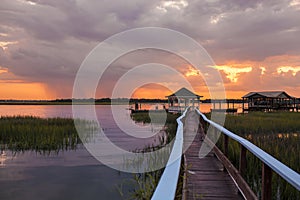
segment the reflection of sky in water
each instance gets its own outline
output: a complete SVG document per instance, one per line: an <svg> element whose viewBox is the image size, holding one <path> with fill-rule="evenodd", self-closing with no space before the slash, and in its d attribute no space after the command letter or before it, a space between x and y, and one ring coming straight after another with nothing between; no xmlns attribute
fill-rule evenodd
<svg viewBox="0 0 300 200"><path fill-rule="evenodd" d="M2 152L1 157L6 159L0 169L0 199L11 200L15 200L20 199L24 200L39 199L41 200L46 199L93 199L121 199L120 193L117 190L117 186L123 185L123 192L128 195L128 191L133 190L132 174L122 173L100 164L82 147L74 151L62 151L57 154L55 153L44 155L35 152L27 151L13 155L11 152Z"/></svg>
<svg viewBox="0 0 300 200"><path fill-rule="evenodd" d="M68 105L0 105L0 115L3 116L14 116L21 115L23 116L28 115L42 117L44 118L49 117L72 117L72 106Z"/></svg>
<svg viewBox="0 0 300 200"><path fill-rule="evenodd" d="M4 116L29 115L36 116L44 118L51 117L56 117L71 118L72 116L72 106L70 105L0 105L0 116ZM93 106L89 105L81 105L79 108L83 118L90 119L90 117L87 111L88 109L86 108L90 108ZM142 104L142 109L150 109L155 110L156 106L157 105L158 109L162 109L162 104L146 104ZM200 104L200 111L203 112L209 112L212 107L212 104L206 103L202 104ZM101 112L101 110L106 108L106 109L110 108L110 105L95 105L98 117ZM131 107L127 105L117 105L116 107L124 108L125 109ZM235 104L235 108L240 108L239 110L241 109L242 105L240 104ZM226 104L222 104L221 107L224 108L228 105ZM219 104L216 104L216 108L219 108ZM231 103L229 107L232 107Z"/></svg>
<svg viewBox="0 0 300 200"><path fill-rule="evenodd" d="M92 157L86 150L82 145L79 145L77 149L73 150L54 152L46 153L42 154L34 151L28 151L13 153L10 151L4 151L0 156L0 160L2 160L0 167L12 167L12 166L16 167L20 166L27 167L54 166L52 165L69 166L73 166L90 165L101 164Z"/></svg>
<svg viewBox="0 0 300 200"><path fill-rule="evenodd" d="M132 178L132 174L120 173L103 165L96 160L81 146L77 150L69 151L61 151L57 154L42 155L32 151L27 151L13 155L10 151L1 152L0 159L0 199L20 199L24 200L31 199L112 199L121 199L120 195L115 186L123 183L124 187L123 192L134 189L132 185L128 184L128 180ZM129 111L127 110L128 106L116 106L120 111L119 116L121 125L128 129L138 133L140 137L136 138L121 131L112 119L112 114L108 105L96 105L96 110L98 119L107 136L114 143L118 146L126 150L133 150L142 148L148 145L159 143L158 136L163 133L158 131L162 128L154 124L150 125L136 124L131 120ZM72 106L68 105L0 105L0 116L32 115L44 118L51 117L72 117ZM79 110L83 119L91 119L88 111L91 105L82 105ZM201 107L210 110L210 104ZM144 105L145 110L148 108L154 105ZM144 135L153 137L143 138Z"/></svg>
<svg viewBox="0 0 300 200"><path fill-rule="evenodd" d="M0 180L1 189L0 191L1 199L10 200L29 200L36 199L40 200L53 199L70 199L75 200L98 199L109 199L113 200L122 198L117 189L117 185L123 185L123 191L125 191L125 196L128 190L132 189L132 182L129 181L131 174L124 174L103 166L97 166L93 165L89 166L80 166L64 167L60 166L29 168L9 168L2 172L14 174L22 173L27 179L11 181Z"/></svg>
<svg viewBox="0 0 300 200"><path fill-rule="evenodd" d="M124 149L130 151L143 148L146 146L156 144L159 142L159 137L164 134L159 130L163 129L162 125L156 124L146 125L136 124L130 117L130 112L127 105L115 105L114 108L119 111L116 116L117 119L121 128L124 127L127 132L122 132L113 119L110 105L95 105L97 117L99 122L107 137L114 143ZM31 115L40 117L44 118L51 117L72 117L72 105L4 105L0 105L0 116ZM76 108L80 111L80 118L85 119L92 120L91 116L89 112L93 106L91 105L80 105ZM135 137L127 133L135 133Z"/></svg>
<svg viewBox="0 0 300 200"><path fill-rule="evenodd" d="M132 174L122 173L104 166L92 156L91 156L83 146L78 146L77 150L60 151L58 154L54 152L45 155L32 151L19 152L14 155L10 151L0 152L0 199L101 199L120 199L121 197L116 188L117 185L123 184L123 192L126 194L134 188L131 181ZM72 117L72 106L50 106L0 106L0 115L4 116L23 115L32 115L42 117ZM130 137L120 131L112 121L109 106L97 106L97 114L100 122L112 141L116 143L117 145L127 149L133 149L132 145L135 141ZM146 144L150 142L153 143L152 139L142 140L136 145L142 148ZM89 115L86 112L86 106L81 106L82 118L89 119ZM128 113L124 119L132 122ZM146 131L150 127L138 126ZM122 107L120 109L126 109Z"/></svg>

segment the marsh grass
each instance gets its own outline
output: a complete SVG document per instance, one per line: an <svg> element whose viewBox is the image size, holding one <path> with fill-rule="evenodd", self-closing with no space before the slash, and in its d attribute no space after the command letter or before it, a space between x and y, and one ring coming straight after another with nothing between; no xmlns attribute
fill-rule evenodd
<svg viewBox="0 0 300 200"><path fill-rule="evenodd" d="M133 191L130 199L151 199L151 198L156 187L162 174L163 174L164 168L158 170L145 173L134 174L134 179L137 186L135 190ZM163 147L171 142L175 138L177 128L177 124L176 119L180 116L168 113L167 115L165 127L166 135L167 135L166 139L162 138L161 137L160 142L157 146L147 147L143 149L139 151L144 152L154 151ZM149 163L155 163L159 162L166 163L171 151L172 147L171 145L167 150L163 152L168 155L163 155L153 154L154 156L150 158ZM131 116L134 121L141 123L152 123L150 116L149 118L149 113L135 113L131 115ZM176 194L176 199L181 199L182 191L183 174L181 174L178 182L178 186ZM152 119L158 119L159 122L162 118L160 113L152 113ZM183 162L181 166L183 173L183 166L184 168Z"/></svg>
<svg viewBox="0 0 300 200"><path fill-rule="evenodd" d="M158 122L162 121L164 118L164 113L156 112L158 113L151 113L151 119L149 113L150 112L144 112L142 113L135 113L131 114L131 118L136 122L148 123L152 123L154 122L150 120L156 120ZM176 124L177 126L176 119L181 115L175 114L167 113L166 121L166 125L172 124Z"/></svg>
<svg viewBox="0 0 300 200"><path fill-rule="evenodd" d="M12 117L0 117L0 150L10 150L14 152L24 151L28 150L32 150L43 153L54 151L58 152L61 150L76 149L77 145L82 143L77 133L74 123L74 119L58 118L50 118L46 119L30 116L16 116ZM87 124L87 128L90 124L90 122L81 120L81 122Z"/></svg>
<svg viewBox="0 0 300 200"><path fill-rule="evenodd" d="M229 130L247 139L277 159L300 174L300 113L282 112L267 113L259 112L250 112L252 113L237 115L227 115L225 123L225 127ZM247 153L247 169L244 177L254 192L260 199L261 195L261 171L262 165L261 161L248 151ZM273 199L300 199L300 192L298 191L275 173L273 173L272 180L272 189ZM230 139L228 150L229 152L229 158L236 168L238 168L240 147L238 143ZM217 144L223 150L223 137L220 138Z"/></svg>

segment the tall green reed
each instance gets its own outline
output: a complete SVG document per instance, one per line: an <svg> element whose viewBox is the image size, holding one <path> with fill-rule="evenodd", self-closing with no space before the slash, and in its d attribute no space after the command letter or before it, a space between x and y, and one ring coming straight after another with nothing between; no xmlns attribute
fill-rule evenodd
<svg viewBox="0 0 300 200"><path fill-rule="evenodd" d="M11 150L17 152L19 151L32 150L43 153L52 151L56 151L72 149L76 149L77 145L82 143L77 133L74 123L74 119L56 118L50 118L46 119L30 116L14 116L12 117L0 117L0 150ZM93 123L86 121L82 120L78 123L86 124L86 127L93 127Z"/></svg>
<svg viewBox="0 0 300 200"><path fill-rule="evenodd" d="M280 112L269 113L257 112L252 112L247 114L231 115L227 115L225 123L225 128L247 139L277 159L300 174L300 113ZM261 180L262 182L261 173L261 161L248 151L247 156L247 169L244 177L249 185L259 198L261 197ZM272 184L272 189L273 199L300 199L300 192L298 191L275 173L273 173ZM229 145L229 158L234 165L238 168L240 146L237 142L230 140ZM221 148L223 148L222 136L217 144Z"/></svg>
<svg viewBox="0 0 300 200"><path fill-rule="evenodd" d="M165 168L153 171L144 173L134 174L134 179L137 186L135 190L132 192L131 199L150 199L157 185L162 174ZM176 119L180 116L178 115L168 113L166 120L165 129L167 137L165 138L161 138L159 144L155 146L147 147L138 151L142 152L152 152L163 147L171 142L175 138L177 128L177 124ZM148 161L148 163L153 163L154 164L158 162L166 163L171 151L172 146L171 146L163 151L164 155L154 154ZM148 123L152 122L150 116L149 118L149 113L135 113L131 115L133 120L137 122ZM178 189L176 193L176 199L181 199L182 183L182 174L179 181L179 185ZM154 117L152 116L153 119L160 119L161 116L158 112Z"/></svg>

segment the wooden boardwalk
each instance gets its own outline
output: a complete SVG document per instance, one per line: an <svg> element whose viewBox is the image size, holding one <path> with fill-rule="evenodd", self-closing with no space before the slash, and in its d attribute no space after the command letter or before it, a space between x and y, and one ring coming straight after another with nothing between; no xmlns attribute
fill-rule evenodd
<svg viewBox="0 0 300 200"><path fill-rule="evenodd" d="M220 200L233 199L243 199L233 181L213 152L211 152L202 159L199 158L199 152L201 145L205 145L202 139L204 135L203 129L201 125L199 127L199 116L194 111L190 111L187 115L184 122L184 149L188 148L185 153L187 169L186 174L187 179L186 184L184 189L186 192L186 199ZM190 142L192 144L189 146Z"/></svg>

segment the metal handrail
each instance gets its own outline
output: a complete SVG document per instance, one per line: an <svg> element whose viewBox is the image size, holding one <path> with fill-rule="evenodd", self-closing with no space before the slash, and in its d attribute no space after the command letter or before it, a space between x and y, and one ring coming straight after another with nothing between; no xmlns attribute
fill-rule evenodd
<svg viewBox="0 0 300 200"><path fill-rule="evenodd" d="M180 117L178 117L176 121L177 121L178 125L175 139L173 147L168 161L165 169L161 177L157 186L151 199L154 200L162 200L160 199L169 200L173 200L175 197L178 179L179 177L180 168L181 164L181 159L183 144L183 124L181 120L186 114L189 108L189 106L183 113Z"/></svg>
<svg viewBox="0 0 300 200"><path fill-rule="evenodd" d="M203 118L203 120L207 122L217 129L222 133L226 135L232 139L236 141L243 146L262 161L263 163L267 165L280 176L298 190L300 190L300 174L299 174L290 168L279 161L275 158L258 147L247 140L233 133L222 126L210 120L202 113L197 109L196 108L197 113Z"/></svg>

